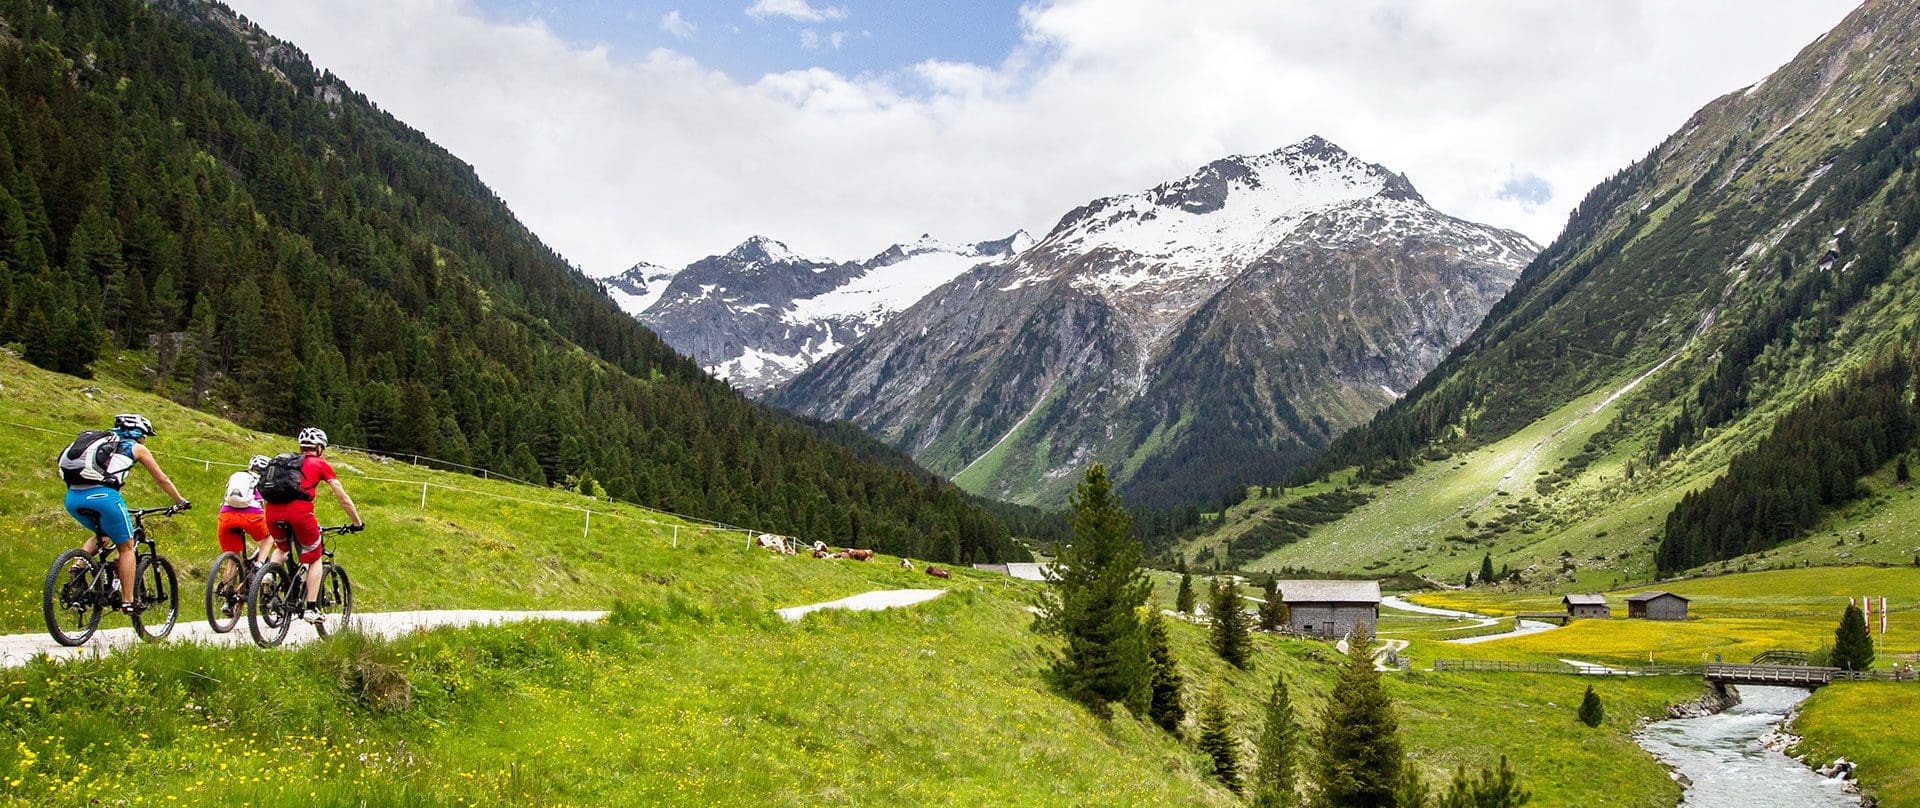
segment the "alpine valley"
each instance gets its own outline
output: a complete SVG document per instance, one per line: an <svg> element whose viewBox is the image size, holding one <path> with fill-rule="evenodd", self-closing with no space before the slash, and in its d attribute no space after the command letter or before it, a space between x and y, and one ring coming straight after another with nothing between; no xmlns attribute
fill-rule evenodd
<svg viewBox="0 0 1920 808"><path fill-rule="evenodd" d="M851 420L976 493L1027 504L1060 505L1088 462L1106 462L1134 504L1173 506L1216 495L1238 480L1277 479L1412 386L1478 324L1538 250L1525 236L1447 216L1428 205L1406 178L1313 137L1267 154L1224 158L1148 191L1099 199L1068 212L1042 240L1014 256L973 266L766 395L775 404L820 418ZM667 340L698 355L701 346L675 341L678 327L655 320L656 304L647 315Z"/></svg>

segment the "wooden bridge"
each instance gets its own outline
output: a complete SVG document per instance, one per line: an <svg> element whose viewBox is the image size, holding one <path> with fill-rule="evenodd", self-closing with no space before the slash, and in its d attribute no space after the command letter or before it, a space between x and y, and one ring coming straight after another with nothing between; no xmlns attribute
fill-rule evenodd
<svg viewBox="0 0 1920 808"><path fill-rule="evenodd" d="M1737 685L1771 685L1816 688L1830 683L1838 678L1853 678L1840 668L1782 664L1753 664L1711 663L1705 666L1705 677L1713 683Z"/></svg>

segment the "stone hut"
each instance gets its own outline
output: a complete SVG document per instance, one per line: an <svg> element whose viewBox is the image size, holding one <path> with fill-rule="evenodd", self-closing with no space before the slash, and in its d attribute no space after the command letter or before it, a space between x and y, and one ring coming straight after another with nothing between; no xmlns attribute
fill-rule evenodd
<svg viewBox="0 0 1920 808"><path fill-rule="evenodd" d="M1328 639L1338 639L1349 635L1356 626L1364 628L1369 637L1375 633L1381 598L1378 581L1330 581L1284 580L1277 583L1281 597L1288 610L1288 627L1296 633Z"/></svg>
<svg viewBox="0 0 1920 808"><path fill-rule="evenodd" d="M1604 619L1610 617L1610 609L1603 595L1597 594L1569 594L1562 598L1568 618L1599 618Z"/></svg>
<svg viewBox="0 0 1920 808"><path fill-rule="evenodd" d="M1683 620L1688 618L1688 598L1671 593L1658 591L1639 593L1628 597L1629 617L1656 620Z"/></svg>

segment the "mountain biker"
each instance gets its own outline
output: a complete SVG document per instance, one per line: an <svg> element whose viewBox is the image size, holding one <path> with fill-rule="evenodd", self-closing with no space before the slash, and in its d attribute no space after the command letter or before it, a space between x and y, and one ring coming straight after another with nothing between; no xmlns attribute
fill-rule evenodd
<svg viewBox="0 0 1920 808"><path fill-rule="evenodd" d="M291 552L289 540L296 540L300 549L297 561L306 566L306 590L302 619L317 626L324 620L317 602L322 583L323 539L312 504L319 485L323 480L330 485L336 499L347 514L356 531L364 526L356 507L340 483L332 467L323 457L328 443L327 435L322 430L310 427L301 430L297 437L300 449L301 495L289 502L279 503L270 500L265 503L265 518L273 535L275 545L269 563L279 563ZM281 522L291 527L291 535L281 529Z"/></svg>
<svg viewBox="0 0 1920 808"><path fill-rule="evenodd" d="M256 489L260 473L265 470L270 460L266 455L256 455L250 458L247 469L236 472L229 477L224 501L219 513L217 530L221 551L247 555L247 537L258 543L253 553L255 561L265 562L269 556L271 547L265 516L264 505Z"/></svg>
<svg viewBox="0 0 1920 808"><path fill-rule="evenodd" d="M133 523L120 490L134 464L143 466L161 490L173 499L177 507L183 510L190 507L144 444L147 437L155 434L151 422L141 414L125 413L116 416L110 432L118 438L102 471L105 480L94 484L70 482L65 499L66 510L83 527L95 533L81 547L90 554L95 553L104 539L119 551L116 561L122 612L132 614L138 607L134 600L135 549L129 545L133 532Z"/></svg>

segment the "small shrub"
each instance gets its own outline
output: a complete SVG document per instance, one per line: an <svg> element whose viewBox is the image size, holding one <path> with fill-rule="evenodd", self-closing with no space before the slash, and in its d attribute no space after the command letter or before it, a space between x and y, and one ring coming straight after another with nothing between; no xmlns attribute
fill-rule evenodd
<svg viewBox="0 0 1920 808"><path fill-rule="evenodd" d="M1597 728L1604 719L1604 710L1601 700L1590 684L1586 689L1582 702L1578 710L1578 716L1580 721L1589 727Z"/></svg>

